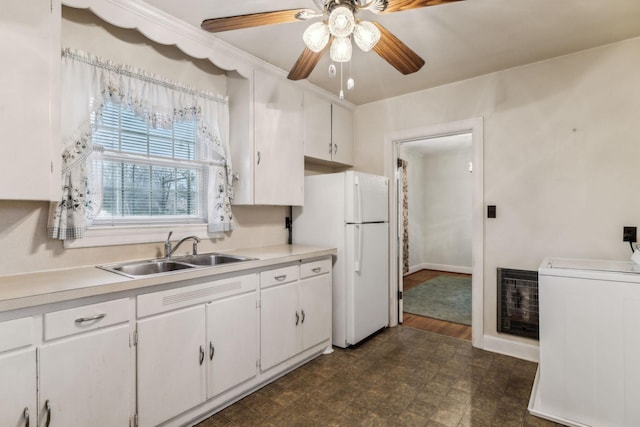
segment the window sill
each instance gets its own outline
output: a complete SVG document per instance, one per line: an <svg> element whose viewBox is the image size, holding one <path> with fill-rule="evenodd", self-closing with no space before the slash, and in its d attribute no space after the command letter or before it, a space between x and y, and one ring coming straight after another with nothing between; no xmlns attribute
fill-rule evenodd
<svg viewBox="0 0 640 427"><path fill-rule="evenodd" d="M164 242L167 238L169 232L174 231L173 238L189 235L195 235L200 238L211 238L212 236L207 233L207 224L175 224L171 225L142 225L120 226L97 226L86 230L85 235L82 239L70 240L64 241L64 249L110 246Z"/></svg>

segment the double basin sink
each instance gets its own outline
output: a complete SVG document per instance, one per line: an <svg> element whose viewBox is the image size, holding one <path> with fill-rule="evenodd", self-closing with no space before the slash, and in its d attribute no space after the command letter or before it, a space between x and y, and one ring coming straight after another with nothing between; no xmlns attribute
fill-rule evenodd
<svg viewBox="0 0 640 427"><path fill-rule="evenodd" d="M255 258L234 255L214 253L204 253L206 254L188 255L184 256L131 262L120 263L111 265L99 266L99 268L129 277L136 278L152 275L164 274L179 271L204 267L211 267L226 264L254 260Z"/></svg>

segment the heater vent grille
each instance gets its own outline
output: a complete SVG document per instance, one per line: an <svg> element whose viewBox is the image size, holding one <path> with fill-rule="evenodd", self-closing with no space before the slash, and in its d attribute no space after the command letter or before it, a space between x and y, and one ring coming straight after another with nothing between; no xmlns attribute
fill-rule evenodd
<svg viewBox="0 0 640 427"><path fill-rule="evenodd" d="M497 308L497 326L498 332L535 339L539 339L539 311L538 288L538 271L533 271L497 268L498 301Z"/></svg>

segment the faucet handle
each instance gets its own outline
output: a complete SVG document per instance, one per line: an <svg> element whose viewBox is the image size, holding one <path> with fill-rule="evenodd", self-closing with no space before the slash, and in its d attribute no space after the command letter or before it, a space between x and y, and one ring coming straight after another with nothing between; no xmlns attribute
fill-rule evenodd
<svg viewBox="0 0 640 427"><path fill-rule="evenodd" d="M173 231L170 231L167 237L166 241L169 242L171 237L173 233Z"/></svg>

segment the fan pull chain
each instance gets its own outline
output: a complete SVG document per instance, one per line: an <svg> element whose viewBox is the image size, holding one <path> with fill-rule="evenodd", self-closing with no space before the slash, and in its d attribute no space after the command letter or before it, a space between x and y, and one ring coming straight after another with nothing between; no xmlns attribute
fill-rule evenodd
<svg viewBox="0 0 640 427"><path fill-rule="evenodd" d="M343 64L341 61L340 66L340 86L339 99L344 99L343 84Z"/></svg>

